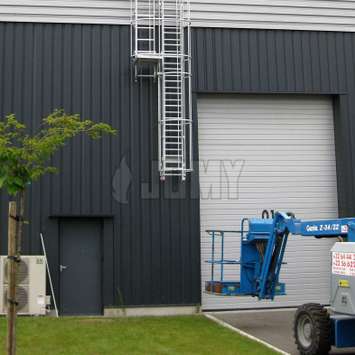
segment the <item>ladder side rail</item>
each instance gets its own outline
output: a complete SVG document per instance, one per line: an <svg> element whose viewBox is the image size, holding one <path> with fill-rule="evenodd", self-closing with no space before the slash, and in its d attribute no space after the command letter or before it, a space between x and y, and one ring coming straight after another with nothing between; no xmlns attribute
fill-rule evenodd
<svg viewBox="0 0 355 355"><path fill-rule="evenodd" d="M191 10L189 1L186 0L188 8L188 12L187 35L187 64L188 86L188 109L189 131L189 162L188 169L191 170L193 169L193 154L192 143L193 141L192 136L193 132L192 119L192 81L191 52L191 33L190 12Z"/></svg>
<svg viewBox="0 0 355 355"><path fill-rule="evenodd" d="M135 55L137 55L138 47L138 1L140 0L135 0Z"/></svg>
<svg viewBox="0 0 355 355"><path fill-rule="evenodd" d="M160 172L164 175L165 174L166 162L166 148L165 150L167 140L166 133L166 121L165 123L166 115L166 109L165 105L166 101L166 94L165 96L166 88L166 81L164 69L165 60L166 59L162 58L162 75L161 79L162 85L162 96L161 94L162 99L162 103L161 122L162 136L162 140L161 145L162 143L162 167L161 165L162 171Z"/></svg>
<svg viewBox="0 0 355 355"><path fill-rule="evenodd" d="M165 63L165 57L164 59L165 49L164 43L165 21L165 7L164 0L161 0L161 43L161 52L162 56L161 63L162 71L161 76L162 96L161 94L162 99L162 103L161 108L162 109L161 116L162 141L160 143L162 146L162 154L161 158L162 162L160 174L164 179L165 171L166 159L165 155L166 153L165 149L166 143L165 120L165 114L166 116L165 107L165 96L166 88L164 67Z"/></svg>
<svg viewBox="0 0 355 355"><path fill-rule="evenodd" d="M133 33L135 26L133 20L133 1L131 0L130 3L130 46L131 60L134 54L133 41Z"/></svg>
<svg viewBox="0 0 355 355"><path fill-rule="evenodd" d="M152 13L151 4L151 0L148 0L148 24L147 29L148 47L148 52L151 52L151 44L150 37L151 33L150 28L151 30ZM143 33L146 31L142 31Z"/></svg>
<svg viewBox="0 0 355 355"><path fill-rule="evenodd" d="M161 143L162 145L162 125L161 127L162 121L161 123L162 112L161 114L162 109L161 105L162 105L161 101L162 97L162 90L161 69L161 63L159 63L158 66L158 117L158 168L160 172L162 165L162 158L161 153L162 155L162 148Z"/></svg>
<svg viewBox="0 0 355 355"><path fill-rule="evenodd" d="M177 106L176 118L177 120L176 124L177 126L177 142L180 144L177 148L177 168L180 172L181 166L181 152L183 148L182 142L181 129L181 122L179 119L181 116L181 108L184 104L182 92L181 82L180 71L179 62L180 48L179 48L181 41L180 35L181 33L179 19L179 15L178 0L175 0L175 16L176 14L175 25L176 30L175 39L175 52L176 56L175 60L176 64L176 72L175 74L177 82L176 89L177 94L181 99L181 105ZM179 43L178 41L179 38Z"/></svg>
<svg viewBox="0 0 355 355"><path fill-rule="evenodd" d="M154 17L152 30L153 42L153 47L154 45L153 52L157 53L156 52L157 48L156 47L156 19L158 14L157 13L156 4L156 0L153 0L153 9Z"/></svg>
<svg viewBox="0 0 355 355"><path fill-rule="evenodd" d="M184 51L185 53L184 44L184 33L183 14L183 1L179 0L179 37L180 41L179 46L179 55L180 57L179 60L181 85L180 83L181 96L183 97L180 113L180 118L184 119L180 121L181 148L180 152L181 156L180 160L182 172L182 179L185 180L186 162L186 129L185 122L186 96L186 92L184 76Z"/></svg>
<svg viewBox="0 0 355 355"><path fill-rule="evenodd" d="M180 29L180 49L179 47L180 56L179 60L180 64L181 89L181 95L183 98L183 103L181 107L181 116L184 120L181 123L181 132L182 136L181 143L182 141L181 160L182 166L183 180L185 178L186 164L186 126L185 122L186 118L186 98L185 75L185 64L184 55L185 51L184 34L184 25L182 20L183 10L183 4L181 1L179 10L180 14L180 21L179 25Z"/></svg>

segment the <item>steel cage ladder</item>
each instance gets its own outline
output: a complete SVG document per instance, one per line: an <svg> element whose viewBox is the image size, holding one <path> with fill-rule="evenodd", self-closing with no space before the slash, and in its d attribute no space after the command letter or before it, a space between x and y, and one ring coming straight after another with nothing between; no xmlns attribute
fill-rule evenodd
<svg viewBox="0 0 355 355"><path fill-rule="evenodd" d="M161 180L165 180L165 176L178 176L185 180L187 173L192 171L193 167L192 160L192 116L191 61L190 16L190 0L131 0L131 30L132 56L136 78L156 78L158 83L158 150L159 168ZM154 69L146 72L142 69L148 66Z"/></svg>

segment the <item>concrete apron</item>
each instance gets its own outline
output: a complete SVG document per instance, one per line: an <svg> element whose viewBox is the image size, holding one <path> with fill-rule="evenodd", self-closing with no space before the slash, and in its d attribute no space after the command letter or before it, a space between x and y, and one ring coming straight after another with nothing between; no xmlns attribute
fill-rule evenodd
<svg viewBox="0 0 355 355"><path fill-rule="evenodd" d="M277 310L265 310L213 312L206 313L208 317L216 321L220 324L228 327L232 327L239 333L243 335L248 336L253 339L258 340L279 353L295 355L299 354L293 338L293 322L295 311L295 309L279 309ZM334 349L333 347L331 354L355 354L355 348L341 349Z"/></svg>

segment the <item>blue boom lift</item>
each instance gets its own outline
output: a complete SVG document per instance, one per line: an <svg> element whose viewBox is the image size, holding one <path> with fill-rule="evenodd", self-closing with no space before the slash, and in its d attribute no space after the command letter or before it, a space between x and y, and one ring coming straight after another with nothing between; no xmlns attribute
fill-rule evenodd
<svg viewBox="0 0 355 355"><path fill-rule="evenodd" d="M291 213L276 212L273 218L264 218L242 219L240 231L212 230L207 231L212 239L212 258L206 261L211 264L211 279L205 283L205 291L213 294L227 296L253 296L261 300L266 299L273 300L275 296L286 294L284 283L279 282L279 276L289 235L298 235L307 237L326 238L339 238L331 250L332 263L330 305L329 310L318 303L310 303L300 306L296 313L294 323L294 334L296 343L301 354L307 355L324 354L328 353L332 345L340 348L355 346L355 218L344 218L328 220L318 220L302 221L298 219ZM241 233L241 249L240 260L228 259L224 258L225 238L226 233ZM224 281L224 266L234 264L240 264L240 281ZM214 274L218 265L220 269L220 277L216 281ZM221 248L220 255L216 255L216 248L219 244Z"/></svg>

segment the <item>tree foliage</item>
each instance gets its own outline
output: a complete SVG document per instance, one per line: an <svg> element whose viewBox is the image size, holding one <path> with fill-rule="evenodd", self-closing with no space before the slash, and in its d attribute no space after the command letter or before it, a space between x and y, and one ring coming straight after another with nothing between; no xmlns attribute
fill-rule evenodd
<svg viewBox="0 0 355 355"><path fill-rule="evenodd" d="M107 134L111 135L116 134L116 130L109 125L104 123L97 123L90 120L81 120L80 116L76 114L73 115L67 114L62 110L57 110L42 120L42 123L37 133L30 135L27 131L25 125L17 120L14 114L7 115L4 120L0 121L0 188L5 188L9 194L14 195L21 190L24 190L29 183L36 180L46 173L54 173L57 171L56 167L50 165L50 159L55 152L62 147L70 140L77 135L84 134L93 139L98 139Z"/></svg>

